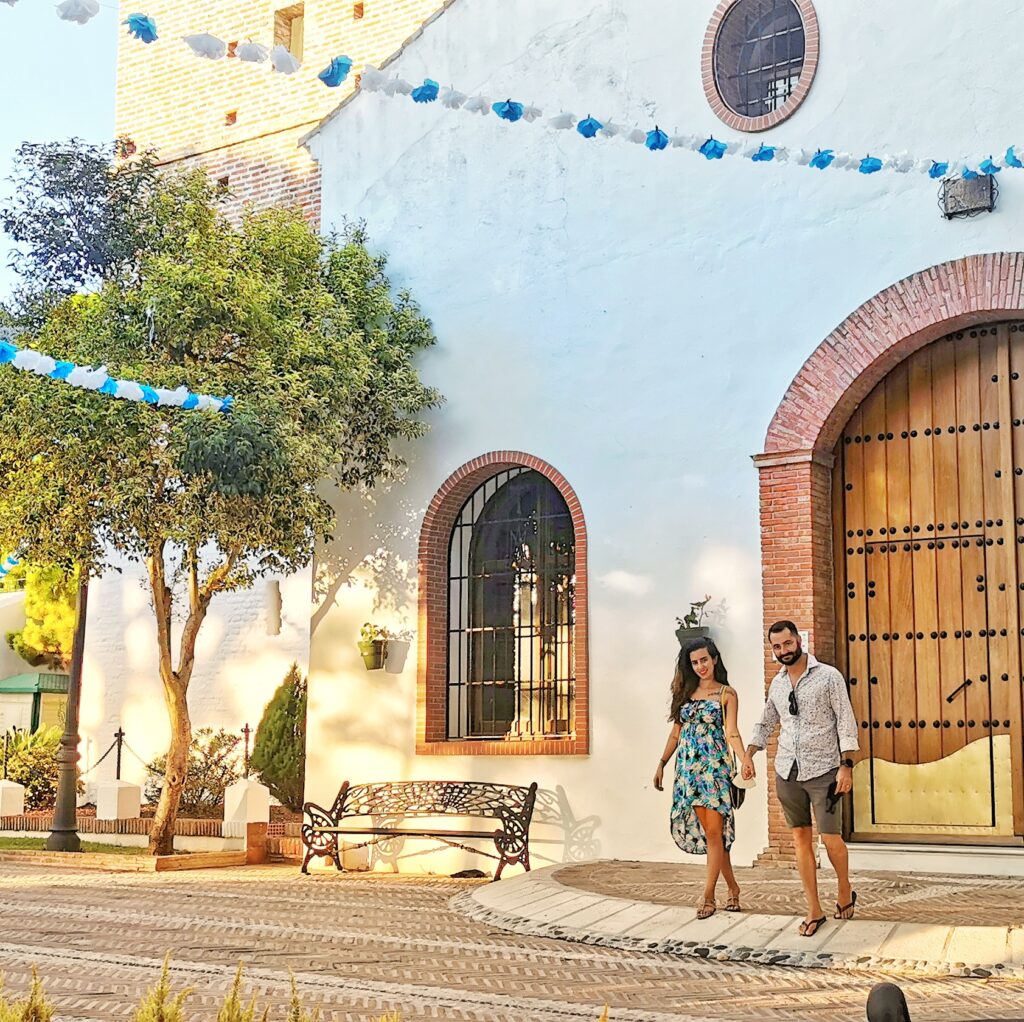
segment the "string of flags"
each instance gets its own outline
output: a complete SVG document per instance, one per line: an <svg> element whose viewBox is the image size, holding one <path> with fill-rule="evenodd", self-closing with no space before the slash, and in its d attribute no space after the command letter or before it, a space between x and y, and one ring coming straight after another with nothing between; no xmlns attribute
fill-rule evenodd
<svg viewBox="0 0 1024 1022"><path fill-rule="evenodd" d="M832 148L793 148L748 141L726 141L698 134L669 134L656 125L652 128L634 128L608 119L562 111L546 118L547 125L554 130L574 130L584 139L619 137L654 152L672 148L682 148L698 153L711 162L727 156L737 156L755 163L792 163L818 170L837 169L871 175L884 170L923 174L933 179L960 177L968 180L999 173L1006 167L1021 169L1024 163L1017 153L1017 148L1024 156L1024 145L1012 145L997 158L991 154L980 158L944 159L918 158L908 153L859 156ZM544 111L535 106L508 99L494 102L485 95L469 95L450 87L441 88L437 81L428 78L418 86L367 65L361 75L360 88L390 97L409 96L417 105L439 101L443 108L485 115L492 114L509 123L521 121L532 123L545 118Z"/></svg>
<svg viewBox="0 0 1024 1022"><path fill-rule="evenodd" d="M574 130L586 140L620 137L655 152L671 148L689 149L712 161L735 156L757 163L791 163L817 170L848 170L867 176L883 171L923 174L932 179L959 177L968 180L1000 173L1004 168L1023 168L1024 143L979 157L954 159L919 158L908 153L859 155L832 148L794 148L742 140L724 141L704 134L668 133L655 123L653 128L631 127L608 118L562 112L546 117L547 126L555 130ZM508 123L539 121L546 116L539 107L510 99L493 101L485 95L468 95L450 87L442 88L436 80L428 78L417 86L397 76L388 76L372 65L366 65L361 77L361 88L391 97L408 96L419 105L439 101L445 109L495 115ZM281 44L268 47L251 40L232 46L207 31L182 37L195 56L216 61L231 55L243 62L269 63L275 72L291 76L301 68L301 62ZM59 18L84 25L99 12L99 0L63 0L56 8ZM155 20L144 13L131 13L123 22L130 36L148 45L159 39ZM347 79L354 64L350 57L339 54L317 76L326 87L337 88ZM12 8L18 0L0 0Z"/></svg>
<svg viewBox="0 0 1024 1022"><path fill-rule="evenodd" d="M0 340L0 364L39 376L63 382L71 386L124 400L164 407L177 407L186 410L212 411L226 413L230 411L234 402L232 397L217 397L193 393L184 385L172 390L111 377L103 366L98 367L78 366L71 362L57 360L29 349L19 348L8 341Z"/></svg>
<svg viewBox="0 0 1024 1022"><path fill-rule="evenodd" d="M13 554L9 554L0 564L0 582L16 567L20 564L20 560Z"/></svg>

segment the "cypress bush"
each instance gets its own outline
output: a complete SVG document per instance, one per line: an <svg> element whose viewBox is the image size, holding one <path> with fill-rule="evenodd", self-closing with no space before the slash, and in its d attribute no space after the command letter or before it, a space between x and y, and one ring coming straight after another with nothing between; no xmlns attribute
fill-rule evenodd
<svg viewBox="0 0 1024 1022"><path fill-rule="evenodd" d="M250 768L269 789L272 795L286 807L297 812L302 812L304 794L307 682L299 670L297 664L293 664L285 679L268 704L257 729L250 761Z"/></svg>

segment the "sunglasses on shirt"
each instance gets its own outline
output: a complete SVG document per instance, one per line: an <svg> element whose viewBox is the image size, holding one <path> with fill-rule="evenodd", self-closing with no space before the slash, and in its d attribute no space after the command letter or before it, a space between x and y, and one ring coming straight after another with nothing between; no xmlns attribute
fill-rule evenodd
<svg viewBox="0 0 1024 1022"><path fill-rule="evenodd" d="M793 716L799 716L799 707L796 699L795 690L791 690L789 694L789 713Z"/></svg>

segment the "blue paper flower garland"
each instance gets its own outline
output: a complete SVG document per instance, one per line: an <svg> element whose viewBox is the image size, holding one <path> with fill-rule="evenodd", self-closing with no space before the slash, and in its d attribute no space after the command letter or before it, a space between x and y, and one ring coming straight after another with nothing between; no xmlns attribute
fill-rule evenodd
<svg viewBox="0 0 1024 1022"><path fill-rule="evenodd" d="M232 397L217 397L192 393L185 385L173 390L153 387L133 381L115 379L109 376L104 367L97 368L78 366L71 362L57 360L29 349L22 349L7 341L0 341L0 363L22 371L64 382L72 386L124 400L140 402L163 407L177 407L187 410L207 410L224 413L229 412L234 402Z"/></svg>

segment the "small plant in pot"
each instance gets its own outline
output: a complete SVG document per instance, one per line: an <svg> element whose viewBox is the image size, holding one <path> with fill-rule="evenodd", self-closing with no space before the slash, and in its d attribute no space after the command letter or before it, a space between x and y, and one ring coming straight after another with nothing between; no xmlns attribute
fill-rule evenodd
<svg viewBox="0 0 1024 1022"><path fill-rule="evenodd" d="M386 660L389 635L386 629L367 621L362 627L358 647L367 670L377 670L383 668Z"/></svg>
<svg viewBox="0 0 1024 1022"><path fill-rule="evenodd" d="M682 618L676 617L678 627L675 633L681 648L685 648L691 641L711 635L711 623L719 620L724 616L725 608L724 600L716 607L711 606L712 597L706 594L703 600L691 602L689 612Z"/></svg>

